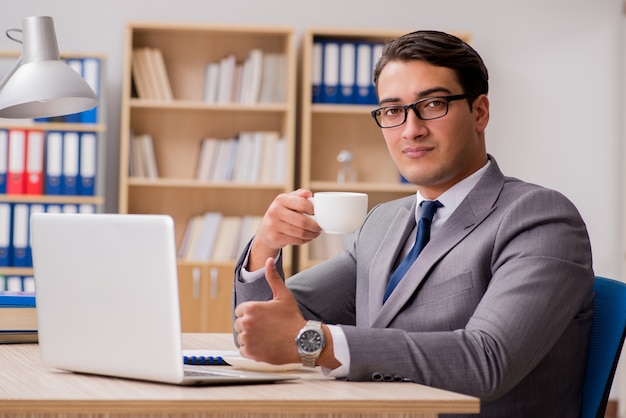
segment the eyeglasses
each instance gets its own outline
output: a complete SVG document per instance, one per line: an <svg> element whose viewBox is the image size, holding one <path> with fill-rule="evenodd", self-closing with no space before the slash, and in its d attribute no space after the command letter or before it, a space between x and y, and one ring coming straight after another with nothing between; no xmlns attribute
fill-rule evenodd
<svg viewBox="0 0 626 418"><path fill-rule="evenodd" d="M461 95L438 96L421 99L411 104L405 105L395 105L387 106L376 109L370 113L380 128L392 128L402 125L406 122L409 108L413 110L418 118L422 120L431 120L444 117L448 112L449 102L468 98L474 96L469 94L459 94Z"/></svg>

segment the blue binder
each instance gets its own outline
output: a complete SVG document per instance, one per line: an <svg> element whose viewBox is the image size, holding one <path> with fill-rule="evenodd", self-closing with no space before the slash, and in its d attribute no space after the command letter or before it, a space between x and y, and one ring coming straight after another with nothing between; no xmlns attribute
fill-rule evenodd
<svg viewBox="0 0 626 418"><path fill-rule="evenodd" d="M28 204L24 203L17 203L13 205L13 213L12 218L13 222L12 235L12 252L11 265L15 267L28 267L32 266L32 257L29 242L29 217L30 209Z"/></svg>
<svg viewBox="0 0 626 418"><path fill-rule="evenodd" d="M80 141L79 132L67 131L63 135L63 163L62 176L61 195L77 195L78 189L79 160L80 156L79 151Z"/></svg>
<svg viewBox="0 0 626 418"><path fill-rule="evenodd" d="M83 58L82 75L85 80L99 99L100 93L100 60L96 58ZM80 123L98 123L98 106L80 113Z"/></svg>
<svg viewBox="0 0 626 418"><path fill-rule="evenodd" d="M78 195L93 196L95 193L95 182L97 159L97 138L95 132L83 132L80 137L80 152L79 165L78 188Z"/></svg>
<svg viewBox="0 0 626 418"><path fill-rule="evenodd" d="M320 40L314 40L312 50L312 63L311 76L312 90L311 99L312 103L322 103L323 76L324 60L323 62L324 50L324 43Z"/></svg>
<svg viewBox="0 0 626 418"><path fill-rule="evenodd" d="M8 129L0 129L0 194L5 194L6 190L8 165Z"/></svg>
<svg viewBox="0 0 626 418"><path fill-rule="evenodd" d="M7 267L11 265L11 256L10 258L11 250L12 218L12 209L10 203L0 203L0 266Z"/></svg>
<svg viewBox="0 0 626 418"><path fill-rule="evenodd" d="M63 159L63 132L51 131L46 134L46 160L44 182L44 194L49 195L60 195L62 191L61 187L62 181Z"/></svg>
<svg viewBox="0 0 626 418"><path fill-rule="evenodd" d="M339 103L339 77L340 55L339 41L326 41L324 45L324 57L323 80L322 101L324 103Z"/></svg>

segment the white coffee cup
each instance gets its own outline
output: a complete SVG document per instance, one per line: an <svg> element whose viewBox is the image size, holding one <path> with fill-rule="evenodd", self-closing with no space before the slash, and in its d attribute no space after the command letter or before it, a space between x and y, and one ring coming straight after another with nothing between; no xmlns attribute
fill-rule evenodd
<svg viewBox="0 0 626 418"><path fill-rule="evenodd" d="M311 216L326 233L333 234L347 234L356 231L362 224L366 216L368 208L368 195L364 193L350 192L316 192L313 197L309 198L314 204L314 215Z"/></svg>

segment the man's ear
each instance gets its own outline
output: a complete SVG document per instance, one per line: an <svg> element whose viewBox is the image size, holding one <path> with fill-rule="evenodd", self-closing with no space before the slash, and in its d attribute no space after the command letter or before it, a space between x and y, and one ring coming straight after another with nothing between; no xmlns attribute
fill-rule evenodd
<svg viewBox="0 0 626 418"><path fill-rule="evenodd" d="M473 111L475 115L476 127L479 132L484 132L488 124L489 118L489 100L486 94L482 94L474 100L473 105Z"/></svg>

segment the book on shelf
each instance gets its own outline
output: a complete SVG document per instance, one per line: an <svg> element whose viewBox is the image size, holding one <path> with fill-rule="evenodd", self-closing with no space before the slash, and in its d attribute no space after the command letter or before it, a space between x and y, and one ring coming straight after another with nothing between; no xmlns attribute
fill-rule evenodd
<svg viewBox="0 0 626 418"><path fill-rule="evenodd" d="M6 194L23 194L25 190L25 165L26 143L26 130L19 128L10 128L8 135L8 158L7 171Z"/></svg>
<svg viewBox="0 0 626 418"><path fill-rule="evenodd" d="M35 296L34 292L10 292L0 291L0 343L14 343L37 342L37 318Z"/></svg>
<svg viewBox="0 0 626 418"><path fill-rule="evenodd" d="M224 216L219 226L215 243L215 247L211 256L211 260L216 261L226 261L233 260L240 233L240 229L244 218L236 216Z"/></svg>
<svg viewBox="0 0 626 418"><path fill-rule="evenodd" d="M79 132L70 130L48 131L32 128L0 129L0 173L1 193L21 195L72 195L95 195L95 185L97 154L97 134L93 132Z"/></svg>
<svg viewBox="0 0 626 418"><path fill-rule="evenodd" d="M137 177L153 179L158 178L158 170L153 140L150 134L138 134L131 133L131 137L129 143L129 172L131 177Z"/></svg>
<svg viewBox="0 0 626 418"><path fill-rule="evenodd" d="M133 81L137 92L140 98L145 99L170 101L174 99L163 55L161 50L157 48L145 47L134 48L132 52L132 60L131 69Z"/></svg>
<svg viewBox="0 0 626 418"><path fill-rule="evenodd" d="M186 259L193 261L206 261L210 259L213 253L218 234L218 232L223 220L223 215L218 212L207 212L202 215L201 227L198 233L197 239L193 241L193 245L188 249Z"/></svg>
<svg viewBox="0 0 626 418"><path fill-rule="evenodd" d="M243 131L235 138L224 139L208 138L201 140L195 179L201 181L230 182L268 184L280 184L284 182L285 158L284 148L285 144L284 138L280 137L278 132L272 131Z"/></svg>
<svg viewBox="0 0 626 418"><path fill-rule="evenodd" d="M254 234L262 218L261 216L225 216L218 212L207 212L201 215L194 215L189 220L178 253L178 258L189 261L231 261L236 259L241 251Z"/></svg>
<svg viewBox="0 0 626 418"><path fill-rule="evenodd" d="M321 38L314 38L312 47L311 90L313 103L362 104L377 104L377 99L373 82L373 70L382 52L383 42Z"/></svg>
<svg viewBox="0 0 626 418"><path fill-rule="evenodd" d="M76 57L70 57L66 59L67 65L78 73L84 79L94 92L98 99L100 96L100 70L101 63L99 58L93 57L80 58ZM98 107L96 107L80 112L59 117L51 118L38 118L37 121L46 122L56 120L68 123L94 123L98 122Z"/></svg>
<svg viewBox="0 0 626 418"><path fill-rule="evenodd" d="M284 103L286 99L285 92L285 85L286 64L285 55L281 53L266 53L263 58L262 82L259 100L260 103Z"/></svg>
<svg viewBox="0 0 626 418"><path fill-rule="evenodd" d="M238 62L234 54L229 54L217 62L210 62L206 64L204 76L203 101L212 104L233 104L282 103L285 99L284 77L285 73L285 58L283 53L268 53L254 47L248 53L244 62Z"/></svg>

